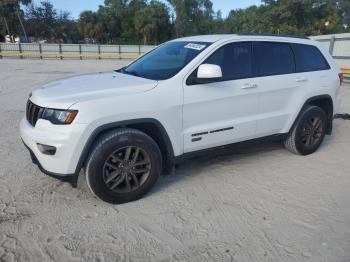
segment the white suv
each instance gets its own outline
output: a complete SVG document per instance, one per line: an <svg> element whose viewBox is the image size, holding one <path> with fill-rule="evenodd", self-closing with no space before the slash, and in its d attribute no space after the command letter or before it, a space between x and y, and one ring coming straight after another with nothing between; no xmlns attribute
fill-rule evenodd
<svg viewBox="0 0 350 262"><path fill-rule="evenodd" d="M138 199L151 189L160 174L169 171L177 161L202 150L264 137L280 137L288 150L301 155L313 153L320 146L325 135L331 133L333 116L339 101L339 93L342 77L338 67L330 55L318 43L305 38L282 36L245 34L241 35L213 35L182 38L165 43L122 69L110 72L78 76L49 83L34 91L28 100L26 114L20 125L22 139L29 150L33 160L45 174L71 182L76 187L78 173L84 168L89 188L102 200L113 203L122 203Z"/></svg>

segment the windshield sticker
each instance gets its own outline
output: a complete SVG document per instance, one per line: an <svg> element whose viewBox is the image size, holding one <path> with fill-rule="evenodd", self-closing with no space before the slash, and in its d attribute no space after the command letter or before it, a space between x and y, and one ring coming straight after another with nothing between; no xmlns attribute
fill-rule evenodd
<svg viewBox="0 0 350 262"><path fill-rule="evenodd" d="M185 47L185 48L192 49L200 51L204 49L206 46L204 45L192 43L188 43Z"/></svg>

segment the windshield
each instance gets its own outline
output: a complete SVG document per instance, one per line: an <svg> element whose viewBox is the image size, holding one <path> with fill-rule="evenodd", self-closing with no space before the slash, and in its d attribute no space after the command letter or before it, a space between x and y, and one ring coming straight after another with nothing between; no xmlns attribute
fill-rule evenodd
<svg viewBox="0 0 350 262"><path fill-rule="evenodd" d="M199 54L206 48L210 45L210 43L204 42L197 42L179 41L174 42L169 42L162 45L134 62L124 69L120 70L120 72L137 76L144 78L155 80L163 80L171 78L175 75L190 62Z"/></svg>

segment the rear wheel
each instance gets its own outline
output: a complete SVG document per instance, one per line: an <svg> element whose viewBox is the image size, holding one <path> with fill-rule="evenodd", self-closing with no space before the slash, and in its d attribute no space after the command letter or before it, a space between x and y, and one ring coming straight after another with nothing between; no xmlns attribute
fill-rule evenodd
<svg viewBox="0 0 350 262"><path fill-rule="evenodd" d="M110 132L104 135L97 140L87 163L86 174L87 184L93 193L106 202L119 204L136 200L140 198L150 190L155 183L161 172L162 160L161 154L159 148L152 138L142 132L132 129L118 129Z"/></svg>
<svg viewBox="0 0 350 262"><path fill-rule="evenodd" d="M302 112L297 121L289 133L284 141L285 147L290 151L297 154L304 155L312 154L318 149L322 142L324 138L326 133L327 121L327 117L325 112L320 108L316 106L309 106Z"/></svg>

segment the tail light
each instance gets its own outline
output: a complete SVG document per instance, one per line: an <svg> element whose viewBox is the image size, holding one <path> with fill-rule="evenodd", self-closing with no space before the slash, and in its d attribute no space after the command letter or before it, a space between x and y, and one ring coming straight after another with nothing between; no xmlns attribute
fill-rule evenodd
<svg viewBox="0 0 350 262"><path fill-rule="evenodd" d="M339 78L341 86L344 80L344 74L343 73L339 73Z"/></svg>

